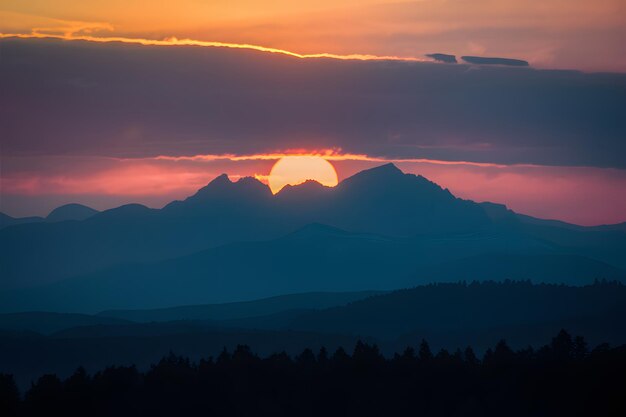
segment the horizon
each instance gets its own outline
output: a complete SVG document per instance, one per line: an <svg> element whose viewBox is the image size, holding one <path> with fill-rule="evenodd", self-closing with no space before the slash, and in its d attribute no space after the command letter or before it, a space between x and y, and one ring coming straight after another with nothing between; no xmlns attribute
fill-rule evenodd
<svg viewBox="0 0 626 417"><path fill-rule="evenodd" d="M11 216L13 218L28 217L40 217L45 218L52 212L58 208L68 205L77 204L100 211L100 212L117 208L125 205L136 204L140 204L152 209L161 209L170 203L176 201L180 201L193 195L201 189L207 186L220 177L226 176L229 182L234 184L244 179L249 178L259 182L270 190L270 186L268 180L268 176L256 174L250 175L232 175L226 172L222 172L188 193L180 197L165 201L156 205L146 204L140 200L129 200L117 205L107 206L92 205L76 200L68 201L52 207L49 211L34 213L29 216ZM386 162L357 171L347 176L341 176L337 185L325 185L313 178L308 178L299 182L286 184L286 186L297 187L307 182L312 181L326 188L334 189L345 180L364 171L374 170L382 167L391 165L399 170L404 174L408 174L422 177L434 183L445 190L449 188L419 173L406 172L399 168L397 163L391 162ZM626 222L626 217L621 220L613 222L581 224L573 222L569 222L561 218L540 217L527 212L520 211L500 201L486 200L475 200L470 197L461 197L450 190L456 198L461 198L479 203L493 203L503 205L519 214L530 215L541 219L562 221L576 225L585 226L597 226L619 224ZM280 194L284 187L281 187L277 192L271 192L273 196ZM10 216L8 212L0 211L2 213ZM311 154L315 156L320 155Z"/></svg>

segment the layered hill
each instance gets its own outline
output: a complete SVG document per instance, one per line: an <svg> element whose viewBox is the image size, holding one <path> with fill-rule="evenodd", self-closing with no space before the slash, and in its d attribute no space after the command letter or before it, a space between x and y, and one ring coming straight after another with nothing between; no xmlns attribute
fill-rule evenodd
<svg viewBox="0 0 626 417"><path fill-rule="evenodd" d="M0 262L3 278L0 287L26 287L95 271L118 263L151 261L181 256L224 244L242 241L255 241L276 238L313 222L323 223L351 231L383 233L394 236L410 236L420 233L447 232L476 229L489 223L488 218L479 205L455 198L447 191L421 177L403 173L392 164L359 173L347 179L323 196L315 195L315 203L303 205L302 200L310 195L291 198L292 189L273 197L267 186L252 178L231 182L226 175L219 176L186 200L173 202L159 211L135 204L120 207L92 215L82 222L32 223L0 231ZM38 262L31 262L36 255Z"/></svg>
<svg viewBox="0 0 626 417"><path fill-rule="evenodd" d="M245 300L312 291L338 292L375 290L386 291L434 282L455 282L460 280L515 279L529 279L535 282L566 283L577 285L589 284L596 278L621 280L626 278L624 271L601 261L570 253L564 248L541 240L512 233L487 232L439 236L421 236L410 238L392 238L375 234L353 233L319 224L312 224L286 236L268 241L235 243L164 261L117 265L94 273L81 275L39 287L8 291L0 295L0 304L5 311L41 310L85 312L91 313L108 309L139 309Z"/></svg>
<svg viewBox="0 0 626 417"><path fill-rule="evenodd" d="M475 202L455 198L450 192L420 176L403 173L391 163L350 176L332 189L313 182L285 188L274 196L267 186L250 177L233 182L224 174L185 200L173 202L159 210L139 205L129 205L98 213L82 221L25 224L0 230L1 307L4 312L32 310L91 312L108 309L158 308L176 305L214 303L252 299L299 292L389 290L432 282L480 279L529 279L539 282L560 282L578 285L591 282L596 278L624 280L626 265L626 234L619 225L591 228L522 216L496 204Z"/></svg>
<svg viewBox="0 0 626 417"><path fill-rule="evenodd" d="M56 208L49 213L45 218L37 216L33 216L16 218L0 212L0 229L10 226L32 223L44 222L55 222L75 220L78 221L84 220L99 212L98 211L85 205L75 203L71 203Z"/></svg>
<svg viewBox="0 0 626 417"><path fill-rule="evenodd" d="M36 216L16 218L8 215L4 213L0 212L0 230L6 227L11 226L22 224L40 222L44 221L44 218Z"/></svg>
<svg viewBox="0 0 626 417"><path fill-rule="evenodd" d="M20 383L28 384L32 378L48 372L71 373L80 365L92 370L113 364L135 364L143 369L171 351L196 359L210 355L216 356L226 347L231 350L239 344L248 344L254 352L267 355L279 352L299 353L306 347L316 351L323 345L332 353L339 345L351 352L358 339L377 343L385 354L401 351L407 346L417 347L425 338L435 352L442 347L453 351L470 345L479 353L493 346L503 337L513 348L540 347L563 328L571 334L584 336L591 350L605 341L613 345L626 344L626 287L620 284L602 282L580 287L548 284L534 285L528 282L474 283L428 285L382 294L303 294L236 304L184 307L160 310L107 311L95 316L36 313L0 317L0 369L16 375ZM290 308L298 304L312 308L304 311ZM28 333L23 330L37 330L51 334ZM135 319L143 322L131 323L122 319Z"/></svg>
<svg viewBox="0 0 626 417"><path fill-rule="evenodd" d="M51 222L55 222L73 220L79 221L84 220L98 213L98 211L90 207L80 204L75 203L71 203L58 207L50 212L46 218L46 221Z"/></svg>

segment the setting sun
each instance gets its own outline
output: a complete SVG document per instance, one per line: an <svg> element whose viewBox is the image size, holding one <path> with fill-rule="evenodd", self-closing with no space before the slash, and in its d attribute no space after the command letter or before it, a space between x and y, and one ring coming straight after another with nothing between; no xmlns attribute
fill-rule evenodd
<svg viewBox="0 0 626 417"><path fill-rule="evenodd" d="M338 182L337 174L332 164L325 159L319 156L287 156L280 159L272 168L269 177L269 186L274 194L278 193L285 185L296 185L304 182L308 180L314 180L326 186L336 186Z"/></svg>

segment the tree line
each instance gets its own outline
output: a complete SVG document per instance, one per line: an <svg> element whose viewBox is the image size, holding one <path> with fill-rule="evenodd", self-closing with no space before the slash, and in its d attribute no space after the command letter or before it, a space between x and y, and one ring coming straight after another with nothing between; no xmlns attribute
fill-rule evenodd
<svg viewBox="0 0 626 417"><path fill-rule="evenodd" d="M376 345L358 342L351 353L341 348L331 353L323 348L317 352L307 349L293 358L283 352L261 358L247 346L241 345L231 352L225 349L217 356L195 362L171 353L143 373L134 366L113 366L91 375L81 367L64 380L53 374L43 375L21 396L12 375L0 374L0 415L5 416L278 416L464 416L595 416L626 415L626 346L612 348L605 344L590 350L583 337L573 337L562 329L549 344L538 349L512 350L503 339L480 357L469 347L463 350L432 352L427 341L388 358L383 356Z"/></svg>

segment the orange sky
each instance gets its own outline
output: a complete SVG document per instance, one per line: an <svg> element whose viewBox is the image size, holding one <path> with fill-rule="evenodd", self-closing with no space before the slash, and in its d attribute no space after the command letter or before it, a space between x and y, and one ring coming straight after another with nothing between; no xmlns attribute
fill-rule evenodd
<svg viewBox="0 0 626 417"><path fill-rule="evenodd" d="M422 58L425 53L442 52L460 55L488 55L526 59L536 66L596 70L626 71L626 47L622 41L626 35L626 2L619 0L580 1L576 0L441 0L401 1L335 0L297 1L280 0L258 1L253 0L219 1L183 0L174 2L148 1L94 0L90 1L68 0L49 1L45 0L4 0L0 6L0 33L29 34L34 33L139 38L161 40L172 37L202 41L251 44L286 50L301 54L378 55Z"/></svg>

